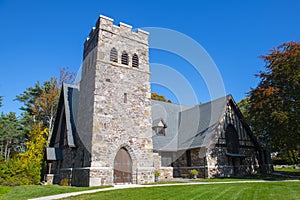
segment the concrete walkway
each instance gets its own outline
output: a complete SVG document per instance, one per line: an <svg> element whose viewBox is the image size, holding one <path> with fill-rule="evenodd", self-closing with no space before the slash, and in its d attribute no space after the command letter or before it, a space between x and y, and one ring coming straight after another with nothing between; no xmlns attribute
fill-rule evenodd
<svg viewBox="0 0 300 200"><path fill-rule="evenodd" d="M109 191L122 189L133 188L139 188L158 187L171 186L190 185L201 185L206 184L204 185L211 184L220 184L239 183L251 183L270 182L299 182L300 180L289 180L277 181L257 180L251 180L247 181L238 181L218 182L194 182L184 183L164 184L144 185L129 184L119 185L114 185L113 187L100 189L91 190L75 192L61 194L49 196L42 197L29 199L30 200L52 200L65 198L78 195L87 194L105 191Z"/></svg>

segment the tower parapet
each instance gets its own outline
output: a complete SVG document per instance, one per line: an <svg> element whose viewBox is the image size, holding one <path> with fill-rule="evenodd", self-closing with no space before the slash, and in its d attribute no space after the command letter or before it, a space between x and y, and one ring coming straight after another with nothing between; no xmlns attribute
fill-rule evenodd
<svg viewBox="0 0 300 200"><path fill-rule="evenodd" d="M100 15L96 23L96 27L93 27L90 32L88 37L84 44L84 59L90 51L97 45L98 45L99 38L96 36L99 36L99 30L104 31L102 32L107 32L107 34L111 34L111 36L116 35L129 38L130 39L143 44L148 45L148 37L149 33L143 30L139 29L135 31L132 30L132 26L122 22L119 23L119 25L114 25L114 20L111 18L101 15Z"/></svg>

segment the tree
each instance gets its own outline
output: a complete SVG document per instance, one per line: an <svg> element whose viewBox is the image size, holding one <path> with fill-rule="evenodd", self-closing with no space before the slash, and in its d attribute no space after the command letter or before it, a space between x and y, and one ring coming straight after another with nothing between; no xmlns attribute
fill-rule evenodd
<svg viewBox="0 0 300 200"><path fill-rule="evenodd" d="M249 114L249 97L245 97L247 98L243 99L237 104L239 108L242 113L244 118L245 118L249 125L250 125L251 119L250 115Z"/></svg>
<svg viewBox="0 0 300 200"><path fill-rule="evenodd" d="M167 100L163 95L160 95L156 93L151 93L151 99L154 100L166 102L171 103L173 102L171 100Z"/></svg>
<svg viewBox="0 0 300 200"><path fill-rule="evenodd" d="M0 185L21 185L38 184L41 179L41 172L43 165L44 154L47 140L48 133L48 129L42 129L42 123L35 123L32 128L28 135L29 140L26 143L26 147L27 151L20 153L16 155L12 158L8 160L0 165Z"/></svg>
<svg viewBox="0 0 300 200"><path fill-rule="evenodd" d="M26 127L31 127L35 123L41 122L44 128L49 128L47 129L52 130L55 118L59 96L59 92L61 88L62 82L72 82L76 73L70 72L68 68L61 68L60 71L59 81L57 77L53 77L48 81L46 81L42 84L39 82L36 83L34 87L30 87L20 95L16 97L16 101L17 100L23 103L21 110L23 110L23 123L26 124Z"/></svg>
<svg viewBox="0 0 300 200"><path fill-rule="evenodd" d="M11 112L8 114L3 114L3 112L0 116L0 150L1 158L5 160L5 161L9 159L13 153L15 153L20 152L22 148L22 144L24 141L24 132L23 132L21 124L15 113Z"/></svg>
<svg viewBox="0 0 300 200"><path fill-rule="evenodd" d="M31 178L30 184L37 184L40 182L41 176L41 171L43 166L44 154L46 146L47 140L47 139L49 132L48 128L43 128L41 123L35 123L32 128L32 129L28 135L29 139L26 143L27 151L19 155L19 159L23 160L22 168L26 170L26 175L29 175Z"/></svg>
<svg viewBox="0 0 300 200"><path fill-rule="evenodd" d="M15 98L24 104L21 108L23 111L21 120L17 119L14 113L11 113L7 115L2 114L0 117L0 146L3 156L3 160L0 159L0 184L11 185L38 184L40 180L42 167L44 163L44 154L47 142L47 138L52 127L56 113L59 96L59 91L63 82L68 82L73 81L75 74L69 71L67 67L60 70L60 78L51 78L51 79L42 83L38 82L32 87L29 88L20 95ZM24 147L20 150L16 151L17 147ZM11 154L13 151L17 152L12 157Z"/></svg>
<svg viewBox="0 0 300 200"><path fill-rule="evenodd" d="M299 100L300 90L300 43L294 42L288 42L290 43L285 43L270 51L268 55L260 57L266 62L265 71L262 71L255 75L261 79L257 87L251 90L248 94L249 107L248 108L248 121L256 135L260 136L266 140L270 141L271 147L273 151L285 150L289 152L299 148L300 140L300 104ZM292 158L296 162L295 158Z"/></svg>

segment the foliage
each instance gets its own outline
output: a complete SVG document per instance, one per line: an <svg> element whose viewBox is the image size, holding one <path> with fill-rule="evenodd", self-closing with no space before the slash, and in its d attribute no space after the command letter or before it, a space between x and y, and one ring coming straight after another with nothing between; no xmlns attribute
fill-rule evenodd
<svg viewBox="0 0 300 200"><path fill-rule="evenodd" d="M192 169L191 171L190 169L190 174L193 175L198 175L199 173L196 169Z"/></svg>
<svg viewBox="0 0 300 200"><path fill-rule="evenodd" d="M154 100L166 102L171 103L173 102L170 100L164 99L166 98L162 95L160 95L156 93L151 93L151 99Z"/></svg>
<svg viewBox="0 0 300 200"><path fill-rule="evenodd" d="M40 121L43 125L43 128L47 128L50 130L52 130L57 108L60 88L63 82L67 83L74 80L75 73L69 71L68 68L62 68L60 71L60 78L53 77L48 81L46 81L42 84L39 82L36 83L34 87L30 87L20 95L16 96L16 100L24 104L20 109L24 111L23 114L23 123L28 127L32 126L35 122L39 123Z"/></svg>
<svg viewBox="0 0 300 200"><path fill-rule="evenodd" d="M27 151L20 155L23 161L23 168L27 168L30 176L32 177L32 183L37 185L40 181L40 175L42 168L44 158L44 154L47 141L48 133L48 129L46 128L43 129L41 124L40 123L38 124L34 124L32 131L28 134L29 138L28 142L26 142Z"/></svg>
<svg viewBox="0 0 300 200"><path fill-rule="evenodd" d="M34 124L34 125L31 131L28 135L29 139L26 143L26 148L28 149L24 153L20 153L13 158L10 159L0 165L0 185L23 185L36 184L40 183L42 166L43 165L44 153L46 145L48 133L48 129L42 129L42 124Z"/></svg>
<svg viewBox="0 0 300 200"><path fill-rule="evenodd" d="M43 186L37 185L32 185L28 186L22 186L12 187L0 186L0 198L2 193L2 196L1 200L25 200L33 198L37 198L39 197L53 195L65 193L83 191L97 189L103 188L107 188L110 186L89 187L64 187L57 185L41 185Z"/></svg>
<svg viewBox="0 0 300 200"><path fill-rule="evenodd" d="M154 171L154 176L159 177L160 176L160 172L157 170Z"/></svg>
<svg viewBox="0 0 300 200"><path fill-rule="evenodd" d="M32 126L36 122L43 122L43 127L47 127L51 128L51 123L52 125L57 105L59 90L56 79L52 79L41 84L37 82L34 87L30 87L15 99L25 104L20 109L24 111L23 114L23 122L28 127Z"/></svg>
<svg viewBox="0 0 300 200"><path fill-rule="evenodd" d="M245 97L247 98L243 99L237 104L239 108L242 113L244 118L245 118L248 123L251 122L249 111L249 97Z"/></svg>
<svg viewBox="0 0 300 200"><path fill-rule="evenodd" d="M69 179L65 178L61 180L60 183L61 186L69 186Z"/></svg>
<svg viewBox="0 0 300 200"><path fill-rule="evenodd" d="M15 185L38 184L41 178L41 171L44 164L44 154L47 141L48 133L52 128L56 113L60 88L63 82L69 82L74 80L75 73L69 72L68 68L62 68L60 71L60 75L59 79L54 77L42 84L38 82L32 87L30 87L15 99L24 104L21 108L23 111L21 121L16 117L15 113L3 114L0 115L0 179L0 184L5 185ZM2 101L2 96L0 99L0 106Z"/></svg>
<svg viewBox="0 0 300 200"><path fill-rule="evenodd" d="M24 131L22 130L22 126L18 118L17 118L15 113L11 112L9 114L5 114L1 113L0 118L0 159L8 160L14 153L17 153L22 151L24 146Z"/></svg>
<svg viewBox="0 0 300 200"><path fill-rule="evenodd" d="M108 191L90 194L86 194L67 198L69 200L84 200L82 199L97 200L97 199L106 200L110 199L119 200L117 199L123 200L125 197L127 200L144 199L162 199L166 200L171 199L173 200L190 199L241 199L245 200L252 199L268 199L272 200L291 199L300 199L300 184L297 182L265 182L259 183L243 183L215 184L183 185L166 186L162 187L140 188L136 188Z"/></svg>
<svg viewBox="0 0 300 200"><path fill-rule="evenodd" d="M270 51L270 54L260 57L266 62L265 70L256 75L260 80L259 85L248 93L248 98L240 102L241 109L253 131L264 140L270 142L272 151L285 151L285 154L289 154L294 163L298 162L297 158L291 151L299 149L300 139L300 104L299 100L300 90L300 43L292 42L285 43Z"/></svg>

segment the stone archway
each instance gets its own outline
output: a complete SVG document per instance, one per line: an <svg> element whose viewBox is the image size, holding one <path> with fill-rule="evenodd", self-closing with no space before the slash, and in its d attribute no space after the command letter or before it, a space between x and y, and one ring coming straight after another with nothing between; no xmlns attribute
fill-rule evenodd
<svg viewBox="0 0 300 200"><path fill-rule="evenodd" d="M116 155L115 159L114 160L114 183L132 183L132 160L130 155L126 149L125 148L121 148Z"/></svg>

